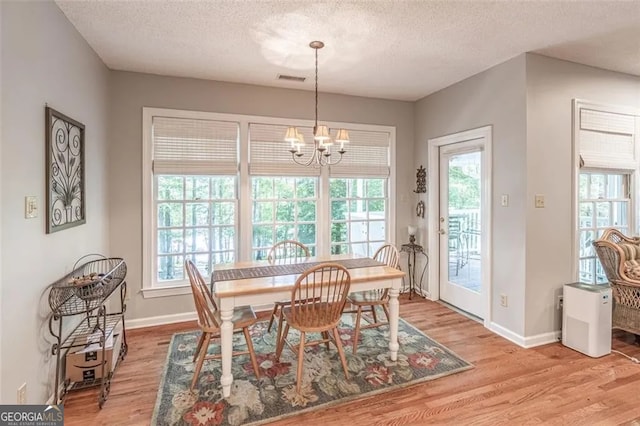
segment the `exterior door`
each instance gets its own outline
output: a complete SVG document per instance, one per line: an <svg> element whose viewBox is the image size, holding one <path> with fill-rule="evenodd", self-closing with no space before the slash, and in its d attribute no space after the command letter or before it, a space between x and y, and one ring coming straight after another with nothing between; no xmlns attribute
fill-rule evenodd
<svg viewBox="0 0 640 426"><path fill-rule="evenodd" d="M484 319L486 302L482 269L483 225L482 220L484 193L483 171L484 155L482 140L474 140L439 146L439 195L439 273L440 299L460 309Z"/></svg>

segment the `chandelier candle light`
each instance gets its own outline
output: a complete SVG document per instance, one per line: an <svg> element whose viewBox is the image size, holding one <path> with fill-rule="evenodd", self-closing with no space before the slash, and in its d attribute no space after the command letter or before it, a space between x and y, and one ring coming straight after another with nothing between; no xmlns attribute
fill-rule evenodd
<svg viewBox="0 0 640 426"><path fill-rule="evenodd" d="M324 47L323 41L313 41L308 45L315 50L315 124L313 129L314 141L314 149L312 154L308 159L303 159L304 154L302 153L300 148L305 145L304 138L296 127L289 127L286 132L285 141L290 142L292 158L295 163L306 166L316 166L333 165L340 162L345 151L344 144L349 142L349 137L347 129L339 129L335 139L335 143L340 143L340 148L337 152L341 155L336 159L331 157L331 146L334 142L331 138L327 125L318 125L318 50Z"/></svg>

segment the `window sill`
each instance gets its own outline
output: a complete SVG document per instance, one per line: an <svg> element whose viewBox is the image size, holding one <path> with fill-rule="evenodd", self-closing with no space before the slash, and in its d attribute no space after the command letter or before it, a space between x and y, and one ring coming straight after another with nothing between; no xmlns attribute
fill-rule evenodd
<svg viewBox="0 0 640 426"><path fill-rule="evenodd" d="M144 299L150 298L167 297L180 295L191 294L191 288L189 284L184 285L160 287L148 287L142 289L142 294Z"/></svg>

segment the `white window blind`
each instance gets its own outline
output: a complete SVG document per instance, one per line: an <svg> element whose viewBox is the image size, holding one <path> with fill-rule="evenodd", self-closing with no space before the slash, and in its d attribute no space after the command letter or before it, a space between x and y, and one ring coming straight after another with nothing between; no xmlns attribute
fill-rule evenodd
<svg viewBox="0 0 640 426"><path fill-rule="evenodd" d="M354 130L349 130L350 142L344 146L346 151L341 162L329 168L331 177L388 177L390 174L390 160L389 156L390 146L390 134L385 132Z"/></svg>
<svg viewBox="0 0 640 426"><path fill-rule="evenodd" d="M168 174L202 174L235 175L238 170L238 151L239 123L233 122L210 120L154 116L152 122L153 158L153 173Z"/></svg>
<svg viewBox="0 0 640 426"><path fill-rule="evenodd" d="M579 117L580 121L579 132L579 149L585 167L632 170L637 167L638 160L635 143L636 138L635 131L635 116L626 114L607 112L581 108Z"/></svg>
<svg viewBox="0 0 640 426"><path fill-rule="evenodd" d="M290 151L291 147L289 142L284 141L287 126L256 123L250 123L249 128L249 171L251 175L305 176L320 176L320 169L316 167L297 165L293 160ZM306 161L311 155L313 151L313 136L311 127L297 127L302 134L306 143L301 149L302 156L299 161Z"/></svg>

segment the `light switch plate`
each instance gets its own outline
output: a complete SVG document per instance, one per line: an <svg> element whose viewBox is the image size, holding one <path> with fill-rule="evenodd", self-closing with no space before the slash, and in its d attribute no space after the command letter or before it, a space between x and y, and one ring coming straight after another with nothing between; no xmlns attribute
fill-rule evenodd
<svg viewBox="0 0 640 426"><path fill-rule="evenodd" d="M33 196L26 196L25 199L25 218L29 219L32 218L36 218L38 214L37 197Z"/></svg>
<svg viewBox="0 0 640 426"><path fill-rule="evenodd" d="M504 207L508 207L509 203L509 195L507 194L502 194L501 199L501 206Z"/></svg>

